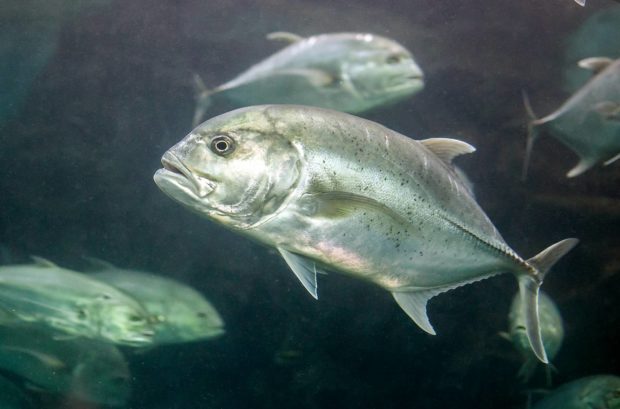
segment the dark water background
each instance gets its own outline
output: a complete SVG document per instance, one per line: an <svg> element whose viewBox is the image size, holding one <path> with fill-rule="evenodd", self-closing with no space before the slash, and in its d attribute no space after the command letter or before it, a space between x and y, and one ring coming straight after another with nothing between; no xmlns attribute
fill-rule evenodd
<svg viewBox="0 0 620 409"><path fill-rule="evenodd" d="M33 253L77 269L84 267L83 255L96 256L122 266L172 276L197 288L211 300L226 321L227 335L213 341L158 349L130 358L135 390L130 408L251 408L525 408L525 395L515 376L521 362L513 348L496 334L507 327L506 316L517 284L511 276L502 276L444 294L430 302L429 315L439 336L424 335L382 289L336 274L320 278L318 303L308 295L280 258L272 251L195 216L164 196L151 180L163 152L190 131L194 105L191 74L198 71L209 86L221 83L283 46L263 39L271 31L290 31L303 35L343 31L366 31L394 38L412 51L427 77L425 90L408 101L365 115L416 139L445 135L471 142L479 151L459 161L474 182L478 200L511 246L526 258L564 237L579 237L582 243L553 269L543 287L559 305L566 324L565 344L553 363L558 369L557 384L594 373L619 373L620 293L620 164L596 168L575 180L563 177L577 158L551 137L537 143L528 183L519 182L525 132L520 90L527 89L538 113L549 113L567 97L562 81L567 38L591 15L616 3L591 0L583 9L570 0L330 1L260 1L135 0L106 3L64 21L58 30L58 47L36 78L20 112L0 130L0 240L19 258ZM544 387L542 375L529 386ZM220 106L209 112L210 116L230 108Z"/></svg>

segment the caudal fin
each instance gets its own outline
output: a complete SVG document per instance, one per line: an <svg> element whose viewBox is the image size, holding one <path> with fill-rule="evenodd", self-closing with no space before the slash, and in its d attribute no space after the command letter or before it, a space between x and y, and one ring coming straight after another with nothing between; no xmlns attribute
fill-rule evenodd
<svg viewBox="0 0 620 409"><path fill-rule="evenodd" d="M192 127L196 127L200 123L211 104L211 97L212 91L207 88L201 78L198 74L194 74L193 78L194 82L194 86L196 94L196 98L197 102L192 124Z"/></svg>
<svg viewBox="0 0 620 409"><path fill-rule="evenodd" d="M521 177L522 181L525 181L526 179L530 161L532 148L535 141L539 137L536 125L537 118L531 106L528 95L525 91L522 91L522 96L524 105L528 119L527 128L527 138L525 154Z"/></svg>
<svg viewBox="0 0 620 409"><path fill-rule="evenodd" d="M554 264L577 244L578 240L574 238L568 238L552 245L527 261L527 263L536 271L536 275L523 274L518 277L519 287L521 302L525 319L526 331L530 345L534 353L541 362L548 363L548 359L543 344L540 329L538 307L538 297L539 289L547 273Z"/></svg>

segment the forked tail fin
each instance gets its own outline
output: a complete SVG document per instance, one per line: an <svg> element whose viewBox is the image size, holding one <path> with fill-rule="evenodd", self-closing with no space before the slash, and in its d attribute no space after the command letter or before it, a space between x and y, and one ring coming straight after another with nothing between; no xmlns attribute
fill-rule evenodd
<svg viewBox="0 0 620 409"><path fill-rule="evenodd" d="M527 173L531 156L531 153L535 139L539 137L536 125L537 118L531 106L528 95L525 91L522 91L522 96L524 105L528 119L527 128L527 138L525 154L521 177L522 181L526 181Z"/></svg>
<svg viewBox="0 0 620 409"><path fill-rule="evenodd" d="M530 345L534 353L541 362L548 363L548 359L543 345L540 328L538 306L538 297L539 289L547 273L554 264L577 244L578 240L574 238L568 238L552 245L527 261L527 264L531 266L535 271L536 275L523 274L518 276L519 289L526 327L526 331Z"/></svg>
<svg viewBox="0 0 620 409"><path fill-rule="evenodd" d="M211 97L212 91L207 88L201 78L198 74L194 73L193 78L194 83L194 87L196 94L196 101L197 101L192 124L192 127L196 127L200 123L211 104Z"/></svg>

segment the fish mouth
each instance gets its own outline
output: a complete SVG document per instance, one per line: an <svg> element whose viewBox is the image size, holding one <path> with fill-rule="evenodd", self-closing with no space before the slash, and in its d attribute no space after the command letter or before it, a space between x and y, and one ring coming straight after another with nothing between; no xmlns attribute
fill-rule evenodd
<svg viewBox="0 0 620 409"><path fill-rule="evenodd" d="M166 152L162 157L161 161L163 168L159 172L182 184L184 183L181 181L189 182L193 187L194 192L199 198L203 198L213 191L215 189L216 185L214 181L201 175L198 175L193 172L172 152Z"/></svg>
<svg viewBox="0 0 620 409"><path fill-rule="evenodd" d="M407 91L411 91L416 92L420 90L424 87L424 75L421 73L412 73L407 75L401 76L396 76L391 79L388 86L386 87L386 91L391 92Z"/></svg>
<svg viewBox="0 0 620 409"><path fill-rule="evenodd" d="M125 339L123 343L129 346L138 346L136 347L147 345L152 343L156 331L150 330L144 330Z"/></svg>

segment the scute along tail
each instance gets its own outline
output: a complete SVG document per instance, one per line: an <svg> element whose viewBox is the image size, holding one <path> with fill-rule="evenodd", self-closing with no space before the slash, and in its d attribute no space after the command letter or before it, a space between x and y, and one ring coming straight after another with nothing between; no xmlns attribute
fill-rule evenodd
<svg viewBox="0 0 620 409"><path fill-rule="evenodd" d="M196 127L201 121L211 104L211 95L213 91L208 89L205 85L201 78L198 74L194 74L193 77L194 84L194 88L196 93L196 107L193 118L192 127Z"/></svg>
<svg viewBox="0 0 620 409"><path fill-rule="evenodd" d="M548 360L543 344L540 330L538 304L538 297L539 289L548 271L556 262L573 248L578 243L578 239L570 238L561 241L552 245L525 262L534 269L536 273L535 275L522 274L518 277L519 289L526 327L526 331L531 348L538 359L547 364Z"/></svg>

